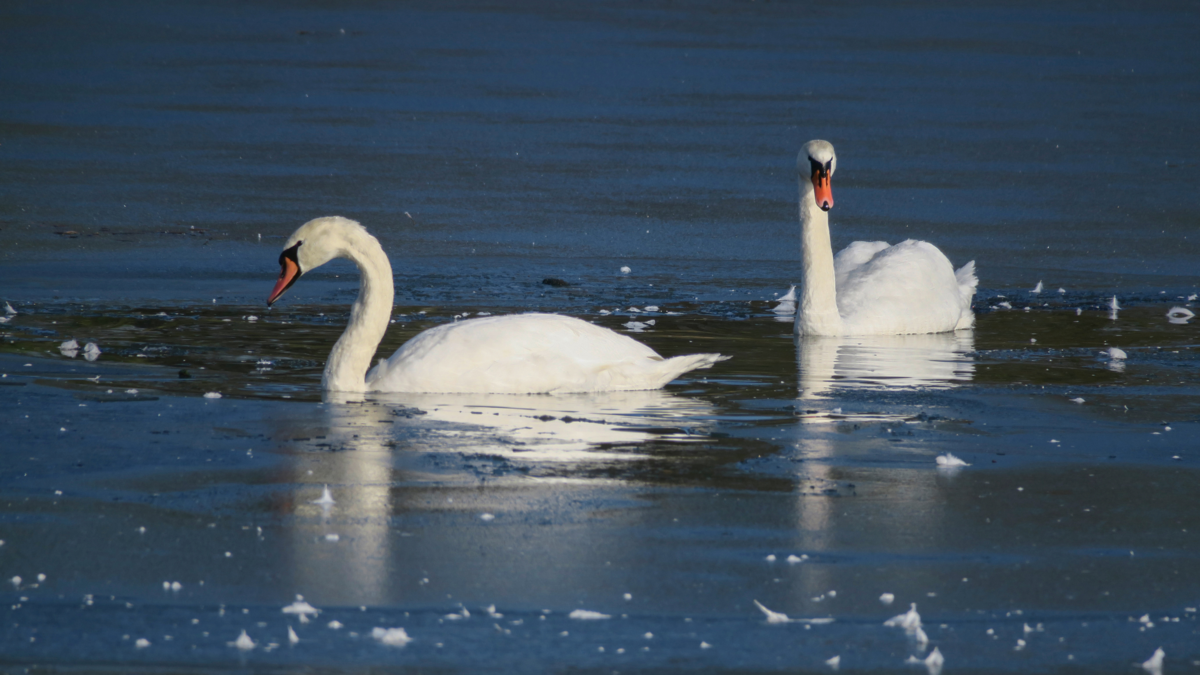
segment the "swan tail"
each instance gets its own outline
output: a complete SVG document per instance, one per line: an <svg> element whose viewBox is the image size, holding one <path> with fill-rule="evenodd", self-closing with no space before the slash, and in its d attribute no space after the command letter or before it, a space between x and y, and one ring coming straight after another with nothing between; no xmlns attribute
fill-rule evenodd
<svg viewBox="0 0 1200 675"><path fill-rule="evenodd" d="M961 267L954 273L958 284L962 314L954 330L969 329L974 326L974 315L971 310L971 306L978 284L978 280L975 271L975 262L972 260Z"/></svg>
<svg viewBox="0 0 1200 675"><path fill-rule="evenodd" d="M968 306L974 295L978 282L975 271L975 261L970 261L961 267L954 273L960 290L960 295Z"/></svg>
<svg viewBox="0 0 1200 675"><path fill-rule="evenodd" d="M656 365L650 379L646 384L645 389L657 389L664 386L681 375L693 370L709 368L716 363L730 359L730 356L712 353L706 354L695 354L679 356L663 360Z"/></svg>

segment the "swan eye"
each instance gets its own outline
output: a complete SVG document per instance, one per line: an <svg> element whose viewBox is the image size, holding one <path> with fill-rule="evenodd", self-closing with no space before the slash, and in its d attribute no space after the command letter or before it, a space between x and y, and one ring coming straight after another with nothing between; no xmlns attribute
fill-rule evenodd
<svg viewBox="0 0 1200 675"><path fill-rule="evenodd" d="M290 260L298 266L298 249L303 242L299 241L293 246L281 252L278 263L282 266L286 260Z"/></svg>
<svg viewBox="0 0 1200 675"><path fill-rule="evenodd" d="M830 173L832 164L832 159L824 164L821 163L817 160L810 157L809 158L812 171L812 176L824 179L828 177Z"/></svg>

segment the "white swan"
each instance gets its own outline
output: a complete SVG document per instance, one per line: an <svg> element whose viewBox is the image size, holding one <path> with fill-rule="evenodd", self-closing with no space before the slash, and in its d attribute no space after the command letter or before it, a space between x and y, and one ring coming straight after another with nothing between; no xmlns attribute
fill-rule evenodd
<svg viewBox="0 0 1200 675"><path fill-rule="evenodd" d="M516 394L647 390L660 388L683 373L730 358L715 354L695 354L667 359L631 338L575 318L545 314L527 314L480 318L443 325L422 332L367 372L373 356L388 326L394 297L392 268L379 242L357 222L341 217L324 217L306 223L290 236L279 259L282 272L267 302L270 306L303 274L341 256L356 263L361 273L360 293L351 310L349 325L332 349L323 376L323 386L328 391L357 392L497 393Z"/></svg>
<svg viewBox="0 0 1200 675"><path fill-rule="evenodd" d="M833 146L824 140L812 140L803 147L798 156L802 250L802 293L794 324L797 335L861 335L937 333L970 328L975 324L971 304L977 282L972 261L955 271L944 254L928 242L907 240L891 247L885 242L854 242L833 256L827 215L833 204L830 182L837 162Z"/></svg>

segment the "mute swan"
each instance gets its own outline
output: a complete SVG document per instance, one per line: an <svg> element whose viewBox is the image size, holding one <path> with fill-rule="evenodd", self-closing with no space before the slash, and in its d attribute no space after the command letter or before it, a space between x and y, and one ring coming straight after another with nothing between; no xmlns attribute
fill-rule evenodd
<svg viewBox="0 0 1200 675"><path fill-rule="evenodd" d="M394 295L391 265L379 242L358 223L340 216L310 220L292 234L279 258L281 274L267 301L269 307L303 274L341 256L355 262L361 273L361 291L353 306L347 328L332 349L323 376L323 386L328 391L357 392L499 393L516 394L646 390L660 388L686 371L708 367L727 358L718 354L697 354L664 359L653 350L631 338L575 318L546 314L527 314L479 318L439 326L420 333L368 372L371 360L388 326Z"/></svg>
<svg viewBox="0 0 1200 675"><path fill-rule="evenodd" d="M837 167L833 145L823 140L813 140L804 145L798 157L802 251L802 294L794 325L796 335L859 335L936 333L971 328L975 319L970 307L977 283L973 260L955 271L944 254L928 242L907 240L891 247L885 242L854 242L834 256L832 252L827 212L833 207L830 180Z"/></svg>

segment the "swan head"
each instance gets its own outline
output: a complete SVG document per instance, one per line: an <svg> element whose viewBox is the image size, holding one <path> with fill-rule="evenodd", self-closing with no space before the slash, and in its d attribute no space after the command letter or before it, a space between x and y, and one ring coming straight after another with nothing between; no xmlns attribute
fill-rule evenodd
<svg viewBox="0 0 1200 675"><path fill-rule="evenodd" d="M345 257L353 235L368 235L364 227L356 221L338 216L316 218L301 226L289 237L279 257L281 272L276 284L267 301L269 307L304 274L338 257Z"/></svg>
<svg viewBox="0 0 1200 675"><path fill-rule="evenodd" d="M822 211L829 211L833 206L833 201L831 187L831 179L836 169L836 155L832 144L823 140L811 140L803 146L797 158L797 171L802 176L809 176L814 188L814 198L817 205Z"/></svg>

